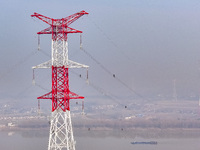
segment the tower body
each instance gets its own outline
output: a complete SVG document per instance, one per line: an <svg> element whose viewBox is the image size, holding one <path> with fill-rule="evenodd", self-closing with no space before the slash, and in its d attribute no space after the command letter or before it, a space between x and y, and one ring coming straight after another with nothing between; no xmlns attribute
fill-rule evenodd
<svg viewBox="0 0 200 150"><path fill-rule="evenodd" d="M69 90L69 68L88 68L88 66L72 61L68 59L68 48L67 35L70 33L82 33L82 31L76 30L68 26L82 16L89 13L82 11L65 18L59 19L55 19L47 17L37 13L33 13L32 17L36 17L41 20L50 25L51 26L37 33L38 34L52 34L51 60L48 61L33 67L33 69L40 68L52 68L52 91L41 96L37 99L48 99L52 100L52 111L50 125L49 142L48 146L48 150L75 150L75 144L72 127L70 111L70 99L81 99L85 98L74 93Z"/></svg>

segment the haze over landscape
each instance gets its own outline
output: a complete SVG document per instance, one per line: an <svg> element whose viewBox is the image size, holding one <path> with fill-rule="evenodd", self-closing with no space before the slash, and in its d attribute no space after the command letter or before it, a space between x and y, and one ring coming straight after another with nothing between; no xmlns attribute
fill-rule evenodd
<svg viewBox="0 0 200 150"><path fill-rule="evenodd" d="M13 114L20 111L25 113L32 108L33 112L37 113L37 97L51 91L51 70L35 70L35 78L36 86L32 86L32 72L31 67L41 63L50 59L51 47L51 37L46 35L40 35L40 49L38 52L38 38L36 33L49 26L44 23L29 16L35 12L54 18L62 18L83 10L87 11L89 15L83 17L69 26L83 31L82 37L83 50L80 50L80 34L75 34L69 35L69 57L70 59L90 66L89 71L89 84L86 83L86 70L74 70L70 71L70 87L72 91L81 95L85 96L85 109L86 113L96 114L101 117L99 113L102 109L105 110L106 118L122 118L141 115L155 117L152 113L164 111L169 116L168 111L176 112L177 118L184 114L190 119L192 115L195 119L199 119L199 110L198 106L200 85L200 53L199 49L200 45L200 23L199 19L200 9L200 2L196 0L176 0L160 1L150 0L104 1L66 1L62 0L58 1L41 1L9 0L0 2L0 16L1 22L0 26L1 30L0 39L1 50L0 61L0 99L2 115L7 114ZM50 113L51 102L45 100L40 102L43 111L48 110L47 113ZM81 101L72 101L72 111L76 112L78 106L78 112L81 112ZM178 107L172 108L173 104ZM118 110L123 110L121 114ZM190 105L187 101L191 101ZM193 106L188 108L185 106Z"/></svg>

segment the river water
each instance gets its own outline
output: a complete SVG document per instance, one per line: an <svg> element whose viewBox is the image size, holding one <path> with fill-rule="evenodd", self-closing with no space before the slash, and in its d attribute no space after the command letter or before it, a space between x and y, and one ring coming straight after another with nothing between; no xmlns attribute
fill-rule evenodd
<svg viewBox="0 0 200 150"><path fill-rule="evenodd" d="M200 133L190 134L191 133L182 134L178 133L178 135L174 134L170 135L164 133L160 134L156 133L146 134L134 134L134 131L101 131L82 130L75 131L76 150L110 150L108 149L117 150L174 150L200 150ZM19 131L15 132L1 131L0 134L0 150L47 150L48 140L48 130L28 130L26 131ZM156 141L159 143L156 145L144 144L140 144L136 145L130 143L134 141Z"/></svg>

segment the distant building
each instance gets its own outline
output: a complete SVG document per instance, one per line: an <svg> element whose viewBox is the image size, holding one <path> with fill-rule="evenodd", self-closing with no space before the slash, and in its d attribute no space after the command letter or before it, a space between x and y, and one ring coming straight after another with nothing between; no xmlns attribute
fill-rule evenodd
<svg viewBox="0 0 200 150"><path fill-rule="evenodd" d="M16 125L11 122L9 124L8 122L8 127L15 127Z"/></svg>

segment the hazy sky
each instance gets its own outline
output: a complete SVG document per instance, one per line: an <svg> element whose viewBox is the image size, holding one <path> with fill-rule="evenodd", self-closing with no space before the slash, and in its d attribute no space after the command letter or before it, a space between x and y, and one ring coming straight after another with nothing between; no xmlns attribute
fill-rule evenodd
<svg viewBox="0 0 200 150"><path fill-rule="evenodd" d="M0 18L1 22L0 47L1 52L0 59L0 100L14 100L20 103L24 101L35 102L37 96L41 96L51 90L51 70L36 70L36 82L38 86L32 86L32 72L31 67L48 60L51 52L51 39L50 35L41 35L41 52L37 50L37 32L49 26L39 20L29 17L35 12L54 18L62 18L83 10L87 11L90 14L81 18L69 26L83 31L83 48L101 64L99 65L79 49L79 34L69 35L69 47L70 59L90 66L89 73L89 79L92 86L87 85L86 82L71 72L70 77L70 86L72 91L84 96L90 101L100 100L105 98L102 93L109 95L118 99L137 98L137 96L132 93L129 88L145 97L173 97L173 91L174 81L176 81L176 89L178 97L182 97L199 96L200 87L200 0L94 0L75 0L71 1L67 0L31 0L6 0L0 2ZM85 77L86 71L76 69L75 72ZM115 74L115 78L110 74Z"/></svg>

